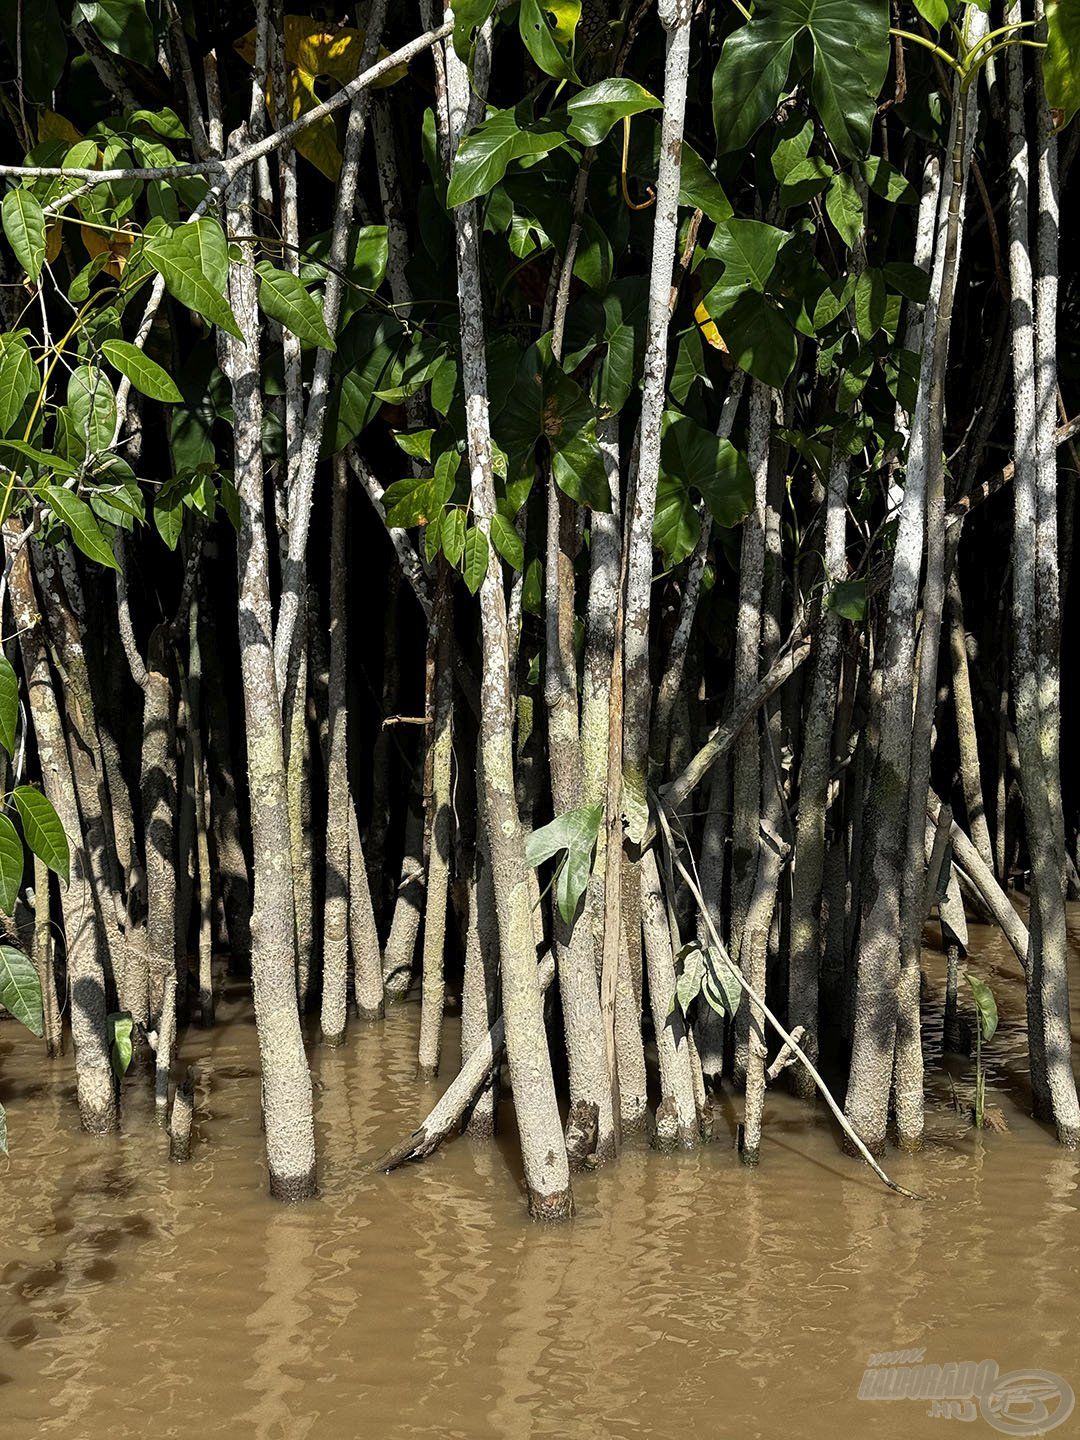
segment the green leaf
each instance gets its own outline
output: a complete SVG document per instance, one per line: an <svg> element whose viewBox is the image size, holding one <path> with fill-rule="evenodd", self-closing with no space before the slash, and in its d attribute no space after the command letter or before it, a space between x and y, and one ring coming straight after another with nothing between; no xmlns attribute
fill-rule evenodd
<svg viewBox="0 0 1080 1440"><path fill-rule="evenodd" d="M101 348L106 359L140 392L152 399L169 403L182 402L183 396L172 378L164 368L148 357L136 346L123 340L111 339L103 342Z"/></svg>
<svg viewBox="0 0 1080 1440"><path fill-rule="evenodd" d="M732 33L725 42L713 79L713 105L720 154L744 147L774 111L787 81L797 44L805 35L811 39L813 59L809 93L831 140L845 156L862 156L868 151L877 98L887 72L889 60L889 0L758 0L752 19Z"/></svg>
<svg viewBox="0 0 1080 1440"><path fill-rule="evenodd" d="M208 250L204 239L214 231L202 228L208 223L201 220L152 237L145 249L146 259L161 276L170 293L177 301L236 338L242 338L232 311L217 282L218 270L216 260L207 267Z"/></svg>
<svg viewBox="0 0 1080 1440"><path fill-rule="evenodd" d="M464 508L454 507L445 514L442 526L442 548L448 562L455 567L460 564L464 550L466 517Z"/></svg>
<svg viewBox="0 0 1080 1440"><path fill-rule="evenodd" d="M514 525L507 517L497 512L491 519L491 540L498 554L516 571L520 571L524 563L524 551L522 539Z"/></svg>
<svg viewBox="0 0 1080 1440"><path fill-rule="evenodd" d="M577 81L574 65L574 46L575 34L582 10L581 0L521 0L519 11L519 28L522 39L537 65L547 74L559 79Z"/></svg>
<svg viewBox="0 0 1080 1440"><path fill-rule="evenodd" d="M39 979L32 960L22 952L11 945L0 945L0 1003L31 1032L40 1038L44 1032L42 997Z"/></svg>
<svg viewBox="0 0 1080 1440"><path fill-rule="evenodd" d="M705 500L716 523L728 528L738 525L752 509L754 494L753 480L746 460L728 440L715 435L688 416L669 411L665 414L661 453L661 474L695 487Z"/></svg>
<svg viewBox="0 0 1080 1440"><path fill-rule="evenodd" d="M333 351L335 344L326 327L320 306L304 287L298 277L288 271L276 268L267 261L257 263L256 269L259 279L258 301L263 312L289 330L303 342Z"/></svg>
<svg viewBox="0 0 1080 1440"><path fill-rule="evenodd" d="M9 916L13 915L23 877L24 865L24 851L22 842L11 820L0 812L0 911Z"/></svg>
<svg viewBox="0 0 1080 1440"><path fill-rule="evenodd" d="M89 505L71 491L50 484L46 489L45 497L58 518L65 523L78 549L89 558L100 564L112 569L118 569L116 560Z"/></svg>
<svg viewBox="0 0 1080 1440"><path fill-rule="evenodd" d="M869 268L858 277L855 292L855 311L857 328L860 336L866 340L871 339L885 322L888 297L884 273L878 268Z"/></svg>
<svg viewBox="0 0 1080 1440"><path fill-rule="evenodd" d="M748 288L764 293L772 276L780 250L790 237L790 233L759 221L732 218L724 225L718 226L706 254L722 261L725 267L722 276L704 302L711 314L727 296L736 297Z"/></svg>
<svg viewBox="0 0 1080 1440"><path fill-rule="evenodd" d="M31 786L20 786L11 793L21 819L25 839L32 852L51 870L58 874L67 884L70 864L68 841L62 825L50 801L41 791Z"/></svg>
<svg viewBox="0 0 1080 1440"><path fill-rule="evenodd" d="M558 816L545 826L531 833L526 840L526 864L533 869L556 855L565 852L565 860L560 869L556 887L556 896L560 914L566 924L571 925L591 874L593 853L603 813L603 805L582 806Z"/></svg>
<svg viewBox="0 0 1080 1440"><path fill-rule="evenodd" d="M825 205L828 216L847 247L851 248L862 233L864 220L862 201L850 176L842 171L834 175L827 191Z"/></svg>
<svg viewBox="0 0 1080 1440"><path fill-rule="evenodd" d="M676 981L675 1000L685 1017L691 1003L699 994L706 971L706 960L700 946L695 942L687 942L675 958L677 962L681 960L681 968Z"/></svg>
<svg viewBox="0 0 1080 1440"><path fill-rule="evenodd" d="M987 1042L993 1038L998 1026L998 1013L994 996L988 985L976 976L966 972L965 976L972 991L976 1006L983 1041Z"/></svg>
<svg viewBox="0 0 1080 1440"><path fill-rule="evenodd" d="M919 266L905 262L890 262L884 266L884 274L887 285L893 291L917 303L924 303L929 299L930 283L929 275Z"/></svg>
<svg viewBox="0 0 1080 1440"><path fill-rule="evenodd" d="M23 189L12 189L4 196L0 211L4 232L18 261L32 282L36 284L40 277L46 253L45 221L41 205L30 191Z"/></svg>
<svg viewBox="0 0 1080 1440"><path fill-rule="evenodd" d="M1068 124L1080 107L1080 65L1077 58L1080 54L1080 0L1047 0L1046 10L1047 28L1047 47L1042 56L1043 72L1047 101L1051 108L1061 112L1061 125Z"/></svg>
<svg viewBox="0 0 1080 1440"><path fill-rule="evenodd" d="M831 589L826 598L827 607L846 619L856 623L862 622L866 615L866 585L864 580L838 581Z"/></svg>
<svg viewBox="0 0 1080 1440"><path fill-rule="evenodd" d="M950 7L948 0L914 0L915 8L927 23L935 30L939 31L948 22Z"/></svg>
<svg viewBox="0 0 1080 1440"><path fill-rule="evenodd" d="M876 194L891 203L918 204L918 193L901 171L880 156L870 155L863 164L863 170L868 187Z"/></svg>
<svg viewBox="0 0 1080 1440"><path fill-rule="evenodd" d="M480 588L488 569L489 549L487 537L481 529L474 525L468 531L465 537L463 552L463 572L466 584L471 593L476 594Z"/></svg>
<svg viewBox="0 0 1080 1440"><path fill-rule="evenodd" d="M729 963L710 948L706 952L706 969L703 977L701 993L712 1009L721 1016L734 1016L739 1006L741 998L741 989Z"/></svg>
<svg viewBox="0 0 1080 1440"><path fill-rule="evenodd" d="M14 668L5 656L0 652L0 743L11 757L15 756L16 735L19 703L18 682Z"/></svg>
<svg viewBox="0 0 1080 1440"><path fill-rule="evenodd" d="M462 139L458 147L447 193L447 205L451 208L488 193L503 177L509 164L514 160L543 155L565 143L565 135L550 121L542 121L528 128L521 128L513 110L497 110Z"/></svg>
<svg viewBox="0 0 1080 1440"><path fill-rule="evenodd" d="M153 31L146 11L145 0L76 0L72 14L72 24L83 21L89 24L105 47L117 55L133 61L147 69L153 69L155 61Z"/></svg>
<svg viewBox="0 0 1080 1440"><path fill-rule="evenodd" d="M183 530L184 503L187 487L182 483L171 482L164 486L155 494L153 504L153 516L156 529L169 550L175 551Z"/></svg>
<svg viewBox="0 0 1080 1440"><path fill-rule="evenodd" d="M798 351L796 333L785 313L767 296L748 289L730 307L713 313L734 363L765 384L777 388L782 387L794 367Z"/></svg>
<svg viewBox="0 0 1080 1440"><path fill-rule="evenodd" d="M128 1012L116 1012L108 1015L106 1021L110 1036L110 1061L113 1072L118 1080L122 1080L132 1061L134 1023L132 1015Z"/></svg>
<svg viewBox="0 0 1080 1440"><path fill-rule="evenodd" d="M653 526L653 544L661 553L666 566L673 567L679 564L693 552L700 536L701 522L689 488L681 479L661 474L658 481Z"/></svg>
<svg viewBox="0 0 1080 1440"><path fill-rule="evenodd" d="M29 99L48 104L63 75L68 56L68 41L55 0L37 0L31 4L0 3L0 30L12 55L19 54L21 61L20 79Z"/></svg>
<svg viewBox="0 0 1080 1440"><path fill-rule="evenodd" d="M594 147L600 144L619 120L649 110L662 108L662 102L634 81L619 76L602 81L577 93L566 105L569 118L568 133L584 145Z"/></svg>
<svg viewBox="0 0 1080 1440"><path fill-rule="evenodd" d="M75 428L80 450L93 454L111 449L116 428L117 410L115 395L110 381L101 369L93 365L79 365L70 374L67 390L67 402Z"/></svg>
<svg viewBox="0 0 1080 1440"><path fill-rule="evenodd" d="M38 373L27 344L21 336L8 335L0 338L0 419L0 435L8 433L18 418L28 398L38 387Z"/></svg>

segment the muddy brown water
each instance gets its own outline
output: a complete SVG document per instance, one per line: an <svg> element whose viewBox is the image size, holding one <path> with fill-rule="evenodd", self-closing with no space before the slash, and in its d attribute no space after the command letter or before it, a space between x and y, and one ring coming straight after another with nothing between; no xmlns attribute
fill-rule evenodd
<svg viewBox="0 0 1080 1440"><path fill-rule="evenodd" d="M939 1437L1002 1433L986 1419L933 1416L928 1399L859 1399L870 1355L913 1349L928 1363L995 1361L1001 1371L1051 1371L1080 1392L1080 1164L1027 1117L1022 994L1013 957L995 932L972 927L973 964L997 991L1004 1022L988 1053L990 1098L1007 1117L1009 1133L974 1134L949 1100L970 1093L968 1064L939 1065L941 955L926 953L933 983L926 1043L931 1089L926 1147L917 1159L889 1153L889 1171L926 1197L916 1203L889 1193L841 1149L822 1112L809 1122L793 1100L769 1093L760 1169L744 1171L730 1143L738 1104L719 1104L716 1142L693 1154L661 1158L636 1141L611 1169L576 1178L577 1218L564 1228L544 1229L526 1220L512 1138L486 1144L460 1139L423 1164L388 1176L370 1174L369 1161L416 1124L433 1094L413 1080L417 1010L409 1005L378 1030L352 1029L343 1051L311 1051L318 1087L321 1198L292 1210L264 1197L255 1034L243 1001L223 1004L217 1030L184 1034L182 1059L202 1065L194 1157L187 1167L170 1166L144 1097L128 1086L124 1136L96 1142L78 1131L69 1059L46 1066L34 1042L10 1022L0 1026L0 1098L8 1110L11 1156L0 1164L0 1435L3 1439L228 1436L288 1440L372 1437L776 1437ZM1055 1433L1080 1436L1080 1410ZM1080 946L1080 911L1069 918Z"/></svg>

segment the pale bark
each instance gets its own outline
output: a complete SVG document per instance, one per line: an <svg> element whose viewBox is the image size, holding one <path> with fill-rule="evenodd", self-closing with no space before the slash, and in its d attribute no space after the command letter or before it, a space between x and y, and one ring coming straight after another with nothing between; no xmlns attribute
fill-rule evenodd
<svg viewBox="0 0 1080 1440"><path fill-rule="evenodd" d="M489 563L480 590L483 651L480 730L483 761L483 806L490 845L499 927L507 1050L531 1213L542 1219L563 1219L572 1212L568 1164L557 1105L535 963L530 894L515 790L509 643L501 564L489 542ZM455 209L461 355L474 521L487 538L495 510L495 496L488 403L478 215L474 202ZM448 154L455 154L469 117L468 84L463 65L451 46L444 48L449 102Z"/></svg>
<svg viewBox="0 0 1080 1440"><path fill-rule="evenodd" d="M235 414L235 475L240 504L240 528L237 542L241 668L244 695L255 884L251 931L256 1021L262 1066L263 1109L271 1194L285 1201L303 1200L315 1194L315 1158L311 1084L300 1026L295 983L295 938L286 781L281 732L281 710L274 667L261 441L262 409L258 362L258 320L251 242L240 241L241 258L230 263L230 296L241 332L249 338L230 342L227 359ZM251 234L250 189L242 185L233 193L230 227L241 235Z"/></svg>
<svg viewBox="0 0 1080 1440"><path fill-rule="evenodd" d="M432 624L435 642L432 729L429 739L431 770L429 802L430 827L422 965L422 1002L417 1074L420 1079L433 1080L438 1073L445 998L444 968L447 906L453 825L451 782L453 750L453 727L452 612L449 574L444 571L438 590Z"/></svg>
<svg viewBox="0 0 1080 1440"><path fill-rule="evenodd" d="M323 945L321 1031L323 1043L334 1047L343 1043L346 1027L349 889L348 878L349 836L349 788L347 758L347 606L346 595L348 475L344 455L338 454L333 461L329 602L330 650L328 696L328 731L326 765L327 815L323 917Z"/></svg>

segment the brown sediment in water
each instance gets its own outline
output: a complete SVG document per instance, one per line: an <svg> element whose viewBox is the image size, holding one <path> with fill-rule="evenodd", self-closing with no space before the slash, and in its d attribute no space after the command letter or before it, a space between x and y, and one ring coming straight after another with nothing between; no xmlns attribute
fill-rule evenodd
<svg viewBox="0 0 1080 1440"><path fill-rule="evenodd" d="M458 1139L421 1164L388 1175L370 1173L370 1160L412 1130L430 1103L430 1090L414 1083L417 1005L397 1009L376 1037L357 1031L339 1051L311 1046L318 1100L320 1198L302 1207L280 1207L265 1195L255 1034L246 1000L225 1000L217 1029L184 1033L179 1058L200 1068L191 1163L171 1166L146 1087L125 1086L123 1135L96 1140L78 1131L70 1057L44 1067L37 1044L16 1025L0 1025L0 1098L8 1110L11 1156L0 1168L0 1433L7 1440L53 1435L79 1440L151 1433L158 1437L469 1437L774 1437L942 1437L926 1398L884 1402L858 1398L871 1355L921 1349L926 1364L995 1361L1000 1370L1051 1370L1080 1390L1080 1165L1028 1116L1023 1000L1015 959L996 932L972 926L972 964L996 992L1003 1025L988 1050L988 1098L1004 1112L1010 1133L976 1135L951 1104L950 1074L961 1099L971 1093L971 1065L956 1056L940 1067L944 957L927 951L933 994L927 1004L928 1136L920 1156L888 1152L889 1173L927 1197L915 1203L886 1192L865 1166L844 1155L821 1105L813 1113L778 1086L767 1092L760 1167L745 1169L732 1145L742 1101L725 1092L715 1105L715 1142L662 1158L640 1136L627 1143L615 1164L574 1176L575 1220L557 1229L524 1221L513 1125L504 1106L496 1142ZM1080 911L1072 910L1069 930L1080 940Z"/></svg>

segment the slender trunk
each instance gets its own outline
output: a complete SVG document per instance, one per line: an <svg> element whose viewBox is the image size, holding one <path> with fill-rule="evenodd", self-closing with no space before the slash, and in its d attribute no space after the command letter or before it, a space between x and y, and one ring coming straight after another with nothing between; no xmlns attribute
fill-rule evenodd
<svg viewBox="0 0 1080 1440"><path fill-rule="evenodd" d="M251 242L240 241L241 257L230 264L231 302L245 340L234 340L228 347L228 370L235 414L235 476L241 511L237 545L241 668L244 697L255 884L251 932L256 1021L262 1066L262 1098L271 1194L285 1201L303 1200L315 1194L315 1156L311 1084L300 1025L295 982L296 957L287 790L281 732L281 711L274 667L261 434L262 409L258 362L259 327ZM239 181L231 201L230 228L238 234L251 234L250 182Z"/></svg>
<svg viewBox="0 0 1080 1440"><path fill-rule="evenodd" d="M451 779L453 751L453 717L452 614L449 570L445 567L438 584L432 623L435 643L435 667L431 733L429 739L431 770L429 801L430 825L422 965L422 1003L417 1072L420 1079L433 1080L438 1073L445 998L444 967L447 905L453 826Z"/></svg>
<svg viewBox="0 0 1080 1440"><path fill-rule="evenodd" d="M27 686L27 702L34 729L44 789L68 838L70 853L70 881L61 891L78 1104L83 1128L92 1134L109 1134L118 1128L117 1104L109 1055L103 940L73 776L51 673L26 544L11 563L9 582L12 611L21 651ZM4 539L9 561L22 531L22 520L11 516L4 526Z"/></svg>
<svg viewBox="0 0 1080 1440"><path fill-rule="evenodd" d="M969 832L985 864L992 869L994 863L984 802L963 610L963 605L958 576L954 572L949 580L946 595L946 605L952 665L952 688L959 745L961 778Z"/></svg>
<svg viewBox="0 0 1080 1440"><path fill-rule="evenodd" d="M654 849L650 848L642 856L640 865L641 909L653 1023L659 1061L661 1097L656 1113L655 1142L659 1149L693 1148L698 1138L697 1111L694 1098L687 1036L675 1003L675 975L671 933L665 908Z"/></svg>
<svg viewBox="0 0 1080 1440"><path fill-rule="evenodd" d="M42 995L44 1039L48 1058L55 1058L62 1053L63 1043L62 1024L57 994L51 928L51 903L49 871L41 860L34 856L34 920L33 957Z"/></svg>
<svg viewBox="0 0 1080 1440"><path fill-rule="evenodd" d="M331 541L330 539L328 729L326 764L327 814L323 923L321 1031L323 1043L334 1047L343 1044L346 1025L348 956L349 872L349 811L350 797L347 758L347 618L346 587L348 473L344 455L337 454L333 462Z"/></svg>
<svg viewBox="0 0 1080 1440"><path fill-rule="evenodd" d="M488 542L488 564L480 590L483 653L480 726L483 775L482 804L490 847L499 929L507 1052L531 1212L540 1219L563 1219L573 1212L568 1164L556 1100L540 990L536 972L529 884L515 790L509 641L501 564L488 536L496 506L488 406L479 220L475 202L457 207L455 218L461 356L474 522ZM469 90L465 69L451 45L444 48L449 104L448 154L455 155L469 117Z"/></svg>

